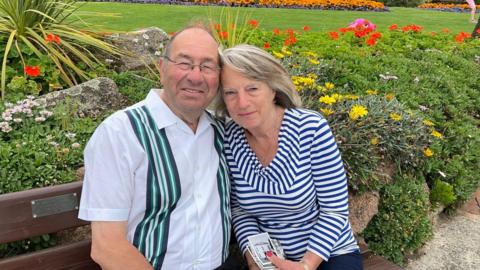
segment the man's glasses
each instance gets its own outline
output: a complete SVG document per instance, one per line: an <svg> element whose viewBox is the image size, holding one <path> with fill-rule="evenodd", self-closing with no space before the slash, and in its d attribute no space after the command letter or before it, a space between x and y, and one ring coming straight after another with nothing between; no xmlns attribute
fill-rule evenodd
<svg viewBox="0 0 480 270"><path fill-rule="evenodd" d="M199 68L201 73L205 75L211 75L219 73L220 67L212 63L197 64L193 64L189 62L182 61L178 62L171 59L167 56L163 57L168 61L172 63L178 68L181 70L188 71L193 71L193 70L197 65Z"/></svg>

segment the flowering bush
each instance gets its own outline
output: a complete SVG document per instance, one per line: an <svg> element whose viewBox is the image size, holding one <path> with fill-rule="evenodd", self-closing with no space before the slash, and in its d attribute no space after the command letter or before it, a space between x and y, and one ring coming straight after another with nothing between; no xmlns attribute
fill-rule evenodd
<svg viewBox="0 0 480 270"><path fill-rule="evenodd" d="M425 9L429 9L445 11L451 11L455 12L464 11L470 11L470 8L468 4L464 3L460 4L442 3L426 3L418 6L418 8ZM476 9L480 9L480 5L476 5Z"/></svg>

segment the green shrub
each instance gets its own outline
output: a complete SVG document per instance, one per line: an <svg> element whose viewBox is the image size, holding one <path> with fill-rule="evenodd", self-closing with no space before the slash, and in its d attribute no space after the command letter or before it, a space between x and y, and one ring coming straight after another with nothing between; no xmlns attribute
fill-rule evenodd
<svg viewBox="0 0 480 270"><path fill-rule="evenodd" d="M432 236L432 230L430 222L427 217L429 209L428 195L424 188L423 184L407 176L405 179L397 179L397 182L386 186L381 190L380 195L379 211L373 218L363 233L370 249L375 253L383 256L395 263L402 265L405 254L412 252L422 246Z"/></svg>
<svg viewBox="0 0 480 270"><path fill-rule="evenodd" d="M430 200L432 204L432 205L436 205L439 203L445 206L447 206L455 202L456 198L452 185L449 184L440 180L436 180L430 192Z"/></svg>
<svg viewBox="0 0 480 270"><path fill-rule="evenodd" d="M76 171L83 163L82 153L84 146L98 124L99 120L87 118L75 118L67 106L58 105L54 110L47 110L31 97L14 104L8 103L6 105L0 104L0 114L2 118L0 122L0 194L2 194L74 181ZM29 251L36 250L54 245L56 241L52 235L44 235L13 243L0 245L0 257L15 255Z"/></svg>
<svg viewBox="0 0 480 270"><path fill-rule="evenodd" d="M103 41L99 35L89 31L79 30L78 19L75 14L79 7L76 0L46 0L42 1L32 0L1 0L0 5L0 40L4 45L1 49L2 54L1 75L1 99L4 100L7 79L7 67L12 65L16 70L8 68L10 74L15 71L17 75L25 74L34 77L39 76L38 71L30 75L26 68L32 65L43 74L53 75L57 78L44 78L48 82L52 84L52 80L67 85L72 86L82 80L90 78L90 74L86 70L94 69L95 65L100 63L93 53L95 50L109 54L120 54L114 46ZM53 65L55 72L45 72ZM12 52L14 59L9 58ZM11 61L16 59L20 61Z"/></svg>

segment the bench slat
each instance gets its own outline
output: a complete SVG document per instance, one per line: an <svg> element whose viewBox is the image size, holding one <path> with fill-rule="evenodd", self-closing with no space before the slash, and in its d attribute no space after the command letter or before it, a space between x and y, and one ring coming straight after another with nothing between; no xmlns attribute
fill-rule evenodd
<svg viewBox="0 0 480 270"><path fill-rule="evenodd" d="M26 269L33 270L81 270L100 270L101 268L91 260L90 256L91 240L85 240L75 243L47 249L27 254L4 259L0 261L0 269L5 270L22 270Z"/></svg>
<svg viewBox="0 0 480 270"><path fill-rule="evenodd" d="M52 215L38 218L33 218L31 201L71 193L76 193L78 200L80 199L82 184L81 180L73 183L64 184L51 187L38 188L30 190L0 195L0 243L5 243L20 240L34 236L60 231L65 229L72 228L89 224L88 222L77 219L78 210L71 211Z"/></svg>

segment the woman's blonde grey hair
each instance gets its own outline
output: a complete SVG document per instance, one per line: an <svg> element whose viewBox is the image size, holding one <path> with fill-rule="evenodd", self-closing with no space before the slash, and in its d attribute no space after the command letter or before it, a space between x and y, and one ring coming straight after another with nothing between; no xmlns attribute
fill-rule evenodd
<svg viewBox="0 0 480 270"><path fill-rule="evenodd" d="M288 73L277 59L267 52L257 47L251 45L241 44L225 50L220 53L220 59L223 67L227 66L236 71L251 79L266 83L271 89L275 91L275 104L284 108L295 108L301 106L301 100ZM229 116L226 106L221 96L223 91L222 86L216 101L215 114L220 117Z"/></svg>

